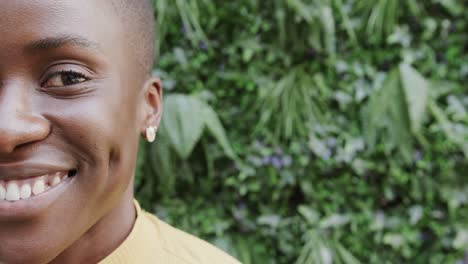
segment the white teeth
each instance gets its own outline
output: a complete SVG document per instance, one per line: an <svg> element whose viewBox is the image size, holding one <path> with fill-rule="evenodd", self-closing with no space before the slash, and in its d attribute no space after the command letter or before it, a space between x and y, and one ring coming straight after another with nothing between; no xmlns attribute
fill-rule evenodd
<svg viewBox="0 0 468 264"><path fill-rule="evenodd" d="M4 183L0 184L0 200L5 200L6 196L6 190L3 184Z"/></svg>
<svg viewBox="0 0 468 264"><path fill-rule="evenodd" d="M30 197L31 197L31 190L32 192L30 184L23 184L20 190L20 195L21 199L26 199Z"/></svg>
<svg viewBox="0 0 468 264"><path fill-rule="evenodd" d="M60 184L69 178L65 172L56 172L56 173L35 177L27 178L20 180L4 180L0 181L0 202L5 200L13 202L18 201L24 199L28 199L36 195L38 195Z"/></svg>
<svg viewBox="0 0 468 264"><path fill-rule="evenodd" d="M34 195L37 195L45 191L45 183L42 177L38 179L34 182L34 183L32 191Z"/></svg>
<svg viewBox="0 0 468 264"><path fill-rule="evenodd" d="M61 181L60 177L56 175L56 176L53 177L51 184L51 186L55 186L59 184Z"/></svg>
<svg viewBox="0 0 468 264"><path fill-rule="evenodd" d="M20 195L19 188L16 182L12 181L7 184L6 200L9 201L17 201L20 199Z"/></svg>

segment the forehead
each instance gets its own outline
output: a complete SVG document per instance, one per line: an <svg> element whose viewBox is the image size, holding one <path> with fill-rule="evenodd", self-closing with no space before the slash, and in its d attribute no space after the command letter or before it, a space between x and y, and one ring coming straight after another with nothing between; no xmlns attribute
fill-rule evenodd
<svg viewBox="0 0 468 264"><path fill-rule="evenodd" d="M2 36L0 43L1 48L5 51L14 52L28 44L42 39L68 35L78 36L98 44L103 52L111 52L117 48L122 41L122 34L118 31L120 22L110 1L99 0L0 0L0 36Z"/></svg>

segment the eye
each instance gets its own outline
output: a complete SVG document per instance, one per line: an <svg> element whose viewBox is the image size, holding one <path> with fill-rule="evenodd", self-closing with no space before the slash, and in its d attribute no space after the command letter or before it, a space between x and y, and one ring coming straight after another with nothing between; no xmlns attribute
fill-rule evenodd
<svg viewBox="0 0 468 264"><path fill-rule="evenodd" d="M42 86L45 87L57 87L70 86L78 84L89 80L89 78L83 74L79 72L71 70L66 70L68 71L61 71L53 74L44 82Z"/></svg>

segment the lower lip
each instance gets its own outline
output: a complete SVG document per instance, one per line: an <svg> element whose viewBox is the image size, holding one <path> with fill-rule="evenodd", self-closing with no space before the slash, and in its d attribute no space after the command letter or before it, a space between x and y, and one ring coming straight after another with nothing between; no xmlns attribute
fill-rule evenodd
<svg viewBox="0 0 468 264"><path fill-rule="evenodd" d="M77 175L73 175L75 176L69 178L62 182L58 185L38 195L33 196L27 199L12 202L8 201L0 201L0 219L25 218L35 216L43 212L57 201L63 197L64 193L68 190L75 181Z"/></svg>

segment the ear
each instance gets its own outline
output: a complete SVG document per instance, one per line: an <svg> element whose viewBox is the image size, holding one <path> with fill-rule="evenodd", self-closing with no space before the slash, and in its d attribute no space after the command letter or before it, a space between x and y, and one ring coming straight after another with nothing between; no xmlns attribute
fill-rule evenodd
<svg viewBox="0 0 468 264"><path fill-rule="evenodd" d="M159 127L162 115L163 108L162 99L162 85L160 79L155 77L152 77L146 81L142 90L142 94L143 98L140 110L142 114L140 129L140 133L144 138L146 134L146 128L153 126Z"/></svg>

